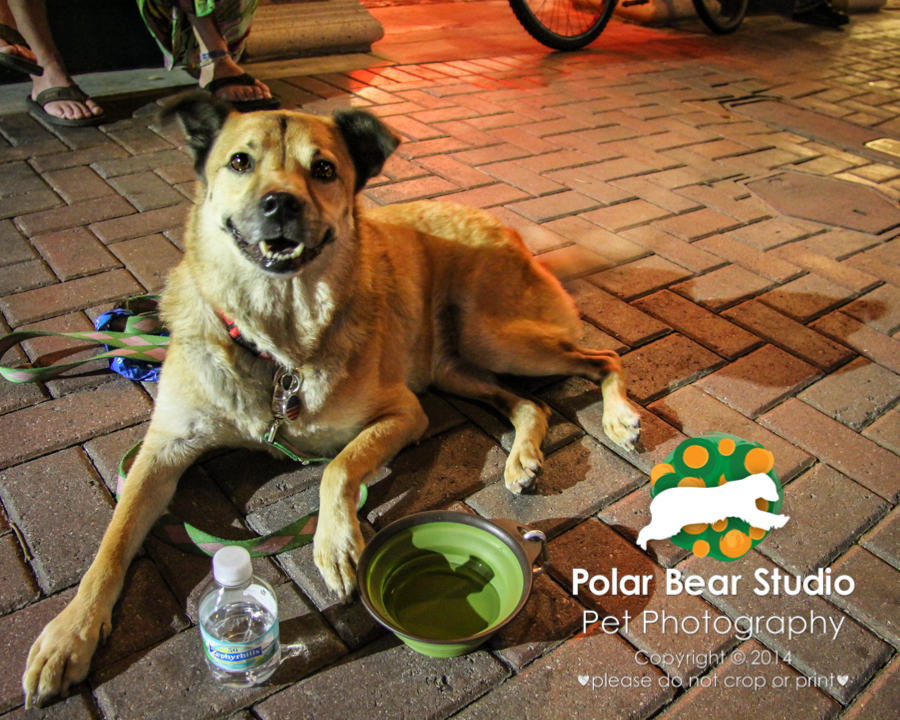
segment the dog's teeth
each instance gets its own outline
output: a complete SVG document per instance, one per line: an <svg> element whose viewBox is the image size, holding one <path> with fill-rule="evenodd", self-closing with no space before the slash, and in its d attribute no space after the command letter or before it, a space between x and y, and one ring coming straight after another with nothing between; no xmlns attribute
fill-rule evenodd
<svg viewBox="0 0 900 720"><path fill-rule="evenodd" d="M305 249L305 245L302 243L300 243L289 256L291 258L295 258L300 256Z"/></svg>

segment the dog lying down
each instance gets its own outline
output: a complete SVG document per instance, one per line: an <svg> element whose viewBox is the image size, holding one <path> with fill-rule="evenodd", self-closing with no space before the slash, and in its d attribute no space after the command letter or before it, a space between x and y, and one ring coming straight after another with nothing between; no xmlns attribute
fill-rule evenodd
<svg viewBox="0 0 900 720"><path fill-rule="evenodd" d="M639 531L637 544L646 551L648 541L666 539L675 535L686 525L707 523L712 524L727 518L740 519L759 529L767 530L783 527L789 519L788 515L778 515L760 510L756 505L756 500L761 498L770 502L776 502L779 498L778 488L772 478L761 472L742 479L730 481L721 486L701 488L693 487L674 487L657 495L650 504L651 523Z"/></svg>
<svg viewBox="0 0 900 720"><path fill-rule="evenodd" d="M450 204L423 202L360 211L355 196L378 173L400 141L375 117L352 109L327 118L288 112L237 114L206 93L182 95L162 113L183 127L199 179L186 231L184 260L171 273L160 305L172 335L150 427L94 561L69 606L45 628L32 647L23 679L27 703L57 694L86 677L95 648L111 631L111 615L128 565L173 496L179 477L204 451L221 446L266 447L263 439L273 424L273 379L278 369L288 370L301 380L291 421L280 425L280 436L311 456L334 456L321 480L319 521L314 540L314 561L330 588L347 600L355 587L355 564L363 545L355 507L359 485L371 479L390 458L423 435L428 421L416 395L430 386L492 405L512 421L516 435L504 471L506 486L516 494L531 485L542 464L541 443L547 429L548 408L500 388L492 374L575 375L600 383L604 405L603 428L622 447L631 449L639 436L639 417L628 401L617 354L580 347L581 326L578 312L557 281L531 257L518 235L484 212ZM239 329L240 343L229 332L229 324Z"/></svg>

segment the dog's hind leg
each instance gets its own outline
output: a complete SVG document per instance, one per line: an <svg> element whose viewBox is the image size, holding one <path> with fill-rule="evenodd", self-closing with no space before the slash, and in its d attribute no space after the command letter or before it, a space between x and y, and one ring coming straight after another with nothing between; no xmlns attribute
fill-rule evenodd
<svg viewBox="0 0 900 720"><path fill-rule="evenodd" d="M775 514L756 509L742 514L740 518L747 522L752 526L764 530L770 530L773 528L781 528L788 522L789 516Z"/></svg>
<svg viewBox="0 0 900 720"><path fill-rule="evenodd" d="M383 396L391 401L378 414L326 467L320 487L320 508L314 540L314 561L329 587L345 601L349 600L356 585L356 564L364 544L357 517L357 506L360 484L373 477L383 465L407 445L419 440L427 427L429 421L416 396L403 384L392 388L386 388Z"/></svg>
<svg viewBox="0 0 900 720"><path fill-rule="evenodd" d="M531 485L543 462L541 445L548 428L549 409L545 406L519 397L503 389L485 373L472 369L463 369L459 365L447 363L436 374L434 384L438 389L491 405L511 421L515 429L515 438L505 468L505 482L510 492L519 493Z"/></svg>
<svg viewBox="0 0 900 720"><path fill-rule="evenodd" d="M174 495L179 477L200 452L155 430L152 426L131 469L109 526L104 535L97 556L82 580L76 595L65 609L46 626L31 648L22 681L27 707L57 694L66 694L70 685L80 682L87 676L92 656L99 642L105 641L111 630L112 611L123 585L126 570L153 525L162 514Z"/></svg>
<svg viewBox="0 0 900 720"><path fill-rule="evenodd" d="M615 352L583 348L572 342L568 332L556 325L542 321L518 319L490 329L474 329L464 338L469 347L467 355L471 360L493 372L527 376L574 375L582 377L600 385L604 404L603 429L611 440L628 451L632 449L640 434L640 418L627 398L620 357Z"/></svg>

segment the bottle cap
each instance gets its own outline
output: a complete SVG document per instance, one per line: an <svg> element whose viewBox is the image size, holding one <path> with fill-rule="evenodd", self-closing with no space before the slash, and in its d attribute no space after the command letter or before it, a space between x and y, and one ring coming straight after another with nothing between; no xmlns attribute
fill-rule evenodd
<svg viewBox="0 0 900 720"><path fill-rule="evenodd" d="M216 581L225 586L236 586L245 583L252 575L251 557L248 551L242 547L228 546L217 551L213 558L213 574Z"/></svg>

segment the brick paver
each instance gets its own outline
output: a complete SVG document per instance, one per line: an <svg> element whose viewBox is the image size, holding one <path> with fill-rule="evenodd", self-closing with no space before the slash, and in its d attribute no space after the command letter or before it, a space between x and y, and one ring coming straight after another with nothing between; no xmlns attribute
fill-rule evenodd
<svg viewBox="0 0 900 720"><path fill-rule="evenodd" d="M851 706L843 717L849 720L879 720L883 717L889 717L895 710L900 699L900 682L898 682L898 673L900 673L900 660L896 659L883 671L876 678Z"/></svg>
<svg viewBox="0 0 900 720"><path fill-rule="evenodd" d="M669 327L610 295L584 280L577 280L566 284L566 288L572 296L585 319L616 337L628 345L633 346L645 343L671 331Z"/></svg>
<svg viewBox="0 0 900 720"><path fill-rule="evenodd" d="M223 687L214 681L205 666L199 630L195 629L180 633L170 641L157 646L135 663L124 661L96 672L90 681L97 689L98 704L107 715L127 717L138 714L148 718L168 718L177 713L186 714L198 718L212 718L236 710L272 693L280 685L295 682L316 669L337 659L345 652L345 648L296 591L287 585L277 589L280 608L281 639L287 658L279 669L280 677L268 685L237 691ZM185 691L173 694L169 689L175 683Z"/></svg>
<svg viewBox="0 0 900 720"><path fill-rule="evenodd" d="M89 567L111 515L111 499L98 481L84 454L79 449L69 449L5 471L0 476L0 494L13 522L19 527L33 555L32 566L43 591L50 594L75 583ZM49 528L39 520L48 511L55 519ZM73 526L80 528L76 539L70 530Z"/></svg>
<svg viewBox="0 0 900 720"><path fill-rule="evenodd" d="M585 380L572 378L553 385L540 392L542 398L569 418L580 425L596 439L649 475L654 465L662 461L665 457L685 436L676 429L662 420L658 416L639 407L637 409L641 418L642 440L640 445L633 450L626 451L608 439L603 430L602 423L603 406L600 395L600 389L595 385Z"/></svg>
<svg viewBox="0 0 900 720"><path fill-rule="evenodd" d="M841 312L834 312L813 323L811 327L835 341L840 342L864 356L896 373L900 373L900 341L876 330Z"/></svg>
<svg viewBox="0 0 900 720"><path fill-rule="evenodd" d="M0 537L0 578L2 578L2 600L0 600L0 615L4 615L16 610L38 599L40 595L37 586L31 573L25 563L21 548L14 534L9 534Z"/></svg>
<svg viewBox="0 0 900 720"><path fill-rule="evenodd" d="M856 579L856 587L851 595L833 597L833 602L872 629L896 648L900 647L900 578L899 571L860 547L854 547L832 566L833 574L847 574Z"/></svg>
<svg viewBox="0 0 900 720"><path fill-rule="evenodd" d="M391 719L408 712L419 717L451 715L504 679L508 671L485 650L469 655L462 661L425 658L391 638L379 642L354 662L335 666L257 706L254 711L264 720L303 718L315 718L324 715L334 717L349 717L364 713L373 718ZM351 686L354 692L346 692Z"/></svg>
<svg viewBox="0 0 900 720"><path fill-rule="evenodd" d="M853 353L847 348L781 314L757 301L752 300L724 312L724 316L801 359L825 371L832 371L853 357Z"/></svg>
<svg viewBox="0 0 900 720"><path fill-rule="evenodd" d="M742 687L740 678L748 677L745 667L730 658L710 675L712 682L706 687L698 685L676 701L671 708L660 716L666 720L685 720L722 713L729 717L756 717L760 716L785 718L802 717L812 720L829 720L838 716L840 705L816 688L805 684L804 677L780 660L765 665L753 674L753 684L749 687ZM751 640L739 647L744 657L759 657L768 651L759 641ZM785 677L786 685L778 687L774 684Z"/></svg>
<svg viewBox="0 0 900 720"><path fill-rule="evenodd" d="M491 639L490 645L503 660L519 670L580 630L582 625L584 608L547 575L543 574L535 578L532 593L520 615Z"/></svg>
<svg viewBox="0 0 900 720"><path fill-rule="evenodd" d="M797 399L792 399L760 417L760 423L819 458L890 501L895 502L900 495L900 458Z"/></svg>
<svg viewBox="0 0 900 720"><path fill-rule="evenodd" d="M672 690L659 687L660 671L651 665L636 667L633 647L617 636L600 634L570 641L458 715L461 720L498 720L512 716L533 718L537 720L552 720L561 716L572 717L599 715L610 720L650 716L672 696ZM593 676L601 677L607 668L626 668L640 679L647 678L646 686L623 688L607 692L593 689ZM588 678L584 686L578 678Z"/></svg>
<svg viewBox="0 0 900 720"><path fill-rule="evenodd" d="M882 415L886 409L894 405L900 394L900 376L864 358L858 358L827 377L820 380L799 394L799 398L824 413L855 430L860 430Z"/></svg>
<svg viewBox="0 0 900 720"><path fill-rule="evenodd" d="M896 568L900 569L900 510L895 509L888 517L883 520L870 532L863 539L861 544L875 554Z"/></svg>
<svg viewBox="0 0 900 720"><path fill-rule="evenodd" d="M680 334L673 334L631 352L623 358L623 368L630 378L629 392L640 404L645 404L684 385L688 384L722 366L725 361L720 357Z"/></svg>
<svg viewBox="0 0 900 720"><path fill-rule="evenodd" d="M813 464L814 459L810 454L786 441L693 386L687 386L650 405L649 409L690 437L700 436L716 432L726 432L761 444L775 456L774 468L784 483L788 481Z"/></svg>
<svg viewBox="0 0 900 720"><path fill-rule="evenodd" d="M717 312L756 295L770 288L772 282L736 265L730 265L676 285L672 289L688 299L712 311Z"/></svg>
<svg viewBox="0 0 900 720"><path fill-rule="evenodd" d="M677 617L691 616L698 617L708 613L713 624L720 615L700 599L686 593L673 597L662 591L665 581L665 572L631 543L602 522L591 519L551 542L551 572L560 582L571 584L575 567L586 569L591 577L600 574L610 578L614 567L621 576L630 575L645 577L651 592L638 596L612 595L596 596L582 588L578 597L585 605L622 621L627 611L634 620L620 630L621 635L647 654L658 653L671 653L673 659L662 663L661 667L670 676L684 682L706 670L707 663L697 659L729 650L737 643L731 634L668 634L659 622L647 622L648 616L655 613L658 619L664 611ZM680 662L673 660L676 653L682 653L690 659Z"/></svg>
<svg viewBox="0 0 900 720"><path fill-rule="evenodd" d="M698 381L696 386L750 418L754 418L789 397L821 376L816 368L772 345L767 345Z"/></svg>
<svg viewBox="0 0 900 720"><path fill-rule="evenodd" d="M751 590L758 585L754 580L738 586L738 594L726 596L713 595L704 590L703 597L732 618L743 615L754 617L785 616L819 617L815 633L809 631L789 637L787 632L780 632L776 624L755 633L756 638L783 657L790 651L792 666L811 677L825 677L831 680L820 689L845 704L858 693L890 656L890 646L849 616L819 596L799 595L758 595ZM729 573L751 580L757 570L766 570L771 591L772 573L776 565L752 551L729 567ZM720 570L720 566L709 558L692 558L679 566L685 573L697 574L707 579ZM847 676L844 684L837 682L833 676ZM834 631L840 623L840 631Z"/></svg>
<svg viewBox="0 0 900 720"><path fill-rule="evenodd" d="M0 307L9 322L15 326L32 322L56 315L130 297L142 293L142 288L126 270L113 270L102 275L78 279L16 294L0 299Z"/></svg>
<svg viewBox="0 0 900 720"><path fill-rule="evenodd" d="M91 234L83 226L32 237L32 242L59 279L65 281L87 275L91 275L118 267L121 263Z"/></svg>
<svg viewBox="0 0 900 720"><path fill-rule="evenodd" d="M758 337L730 323L726 320L683 298L669 291L663 291L635 302L634 306L653 316L716 353L728 359L734 359L760 346L762 342Z"/></svg>
<svg viewBox="0 0 900 720"><path fill-rule="evenodd" d="M807 323L829 311L846 303L856 295L854 291L838 285L818 275L808 274L778 287L759 296L758 301L801 323Z"/></svg>
<svg viewBox="0 0 900 720"><path fill-rule="evenodd" d="M642 296L689 277L690 271L661 257L655 255L648 258L634 261L587 277L588 281L626 301Z"/></svg>
<svg viewBox="0 0 900 720"><path fill-rule="evenodd" d="M890 506L881 498L825 464L820 463L785 487L785 501L782 512L791 517L791 521L779 533L773 533L769 541L760 546L760 551L794 574L805 575L827 565L847 550L864 532L885 515Z"/></svg>
<svg viewBox="0 0 900 720"><path fill-rule="evenodd" d="M476 653L458 659L425 659L400 644L356 602L344 605L323 583L309 545L253 564L280 594L285 662L270 684L237 692L214 685L204 666L197 628L197 599L210 574L210 561L150 538L129 573L110 642L98 654L88 683L44 712L44 717L224 717L240 720L317 716L510 718L837 717L887 719L897 704L900 501L900 228L874 235L789 216L756 196L755 182L789 169L873 186L894 204L900 197L900 165L889 155L874 158L848 140L861 130L894 139L900 134L900 79L894 67L896 0L879 12L855 16L843 34L803 27L773 15L752 15L728 38L611 22L601 40L604 50L548 55L521 30L505 4L484 2L377 8L389 32L371 56L311 60L296 72L289 62L257 69L287 106L327 114L344 106L368 107L407 139L364 193L363 206L428 197L485 208L518 232L539 261L565 283L584 319L583 345L622 353L628 388L642 422L642 443L626 452L604 435L600 388L583 378L503 379L553 408L543 470L530 493L514 496L501 480L513 433L508 422L480 404L428 394L422 400L431 423L420 445L404 451L370 482L370 500L359 516L364 537L407 513L440 508L517 519L549 534L554 574L539 577L522 614ZM129 295L159 290L184 248L183 223L194 193L194 167L177 131L154 125L155 103L147 103L130 118L99 128L54 128L24 114L0 114L0 328L82 329L102 311ZM0 714L26 719L19 681L29 643L66 602L93 554L110 513L118 460L144 434L156 387L102 374L32 385L0 384L0 630L10 650L0 660ZM724 431L760 442L773 453L791 520L746 557L727 565L691 555L668 540L651 542L646 553L635 547L636 534L650 521L650 473L684 438ZM258 452L229 450L206 457L185 475L172 511L215 533L238 538L269 531L317 508L322 467L280 462ZM765 626L749 640L732 633L580 632L584 610L615 613L631 607L678 615L821 616L844 623L836 638L806 635L789 639ZM750 591L755 569L807 574L826 568L855 577L853 595L760 597ZM572 596L571 571L647 573L653 580L648 596ZM689 572L745 576L737 596L666 596L665 567ZM752 99L821 113L811 132L758 120ZM46 363L71 345L36 339L4 356L3 364ZM737 664L734 651L782 656L763 668ZM664 652L713 651L715 659L675 661ZM720 687L743 675L764 679L763 688ZM612 676L636 678L647 685L609 687ZM638 665L637 649L661 655Z"/></svg>
<svg viewBox="0 0 900 720"><path fill-rule="evenodd" d="M623 460L592 438L584 438L545 458L543 470L534 492L519 498L506 488L504 483L496 483L469 497L466 502L484 517L511 518L553 536L645 483L647 479L639 470Z"/></svg>

